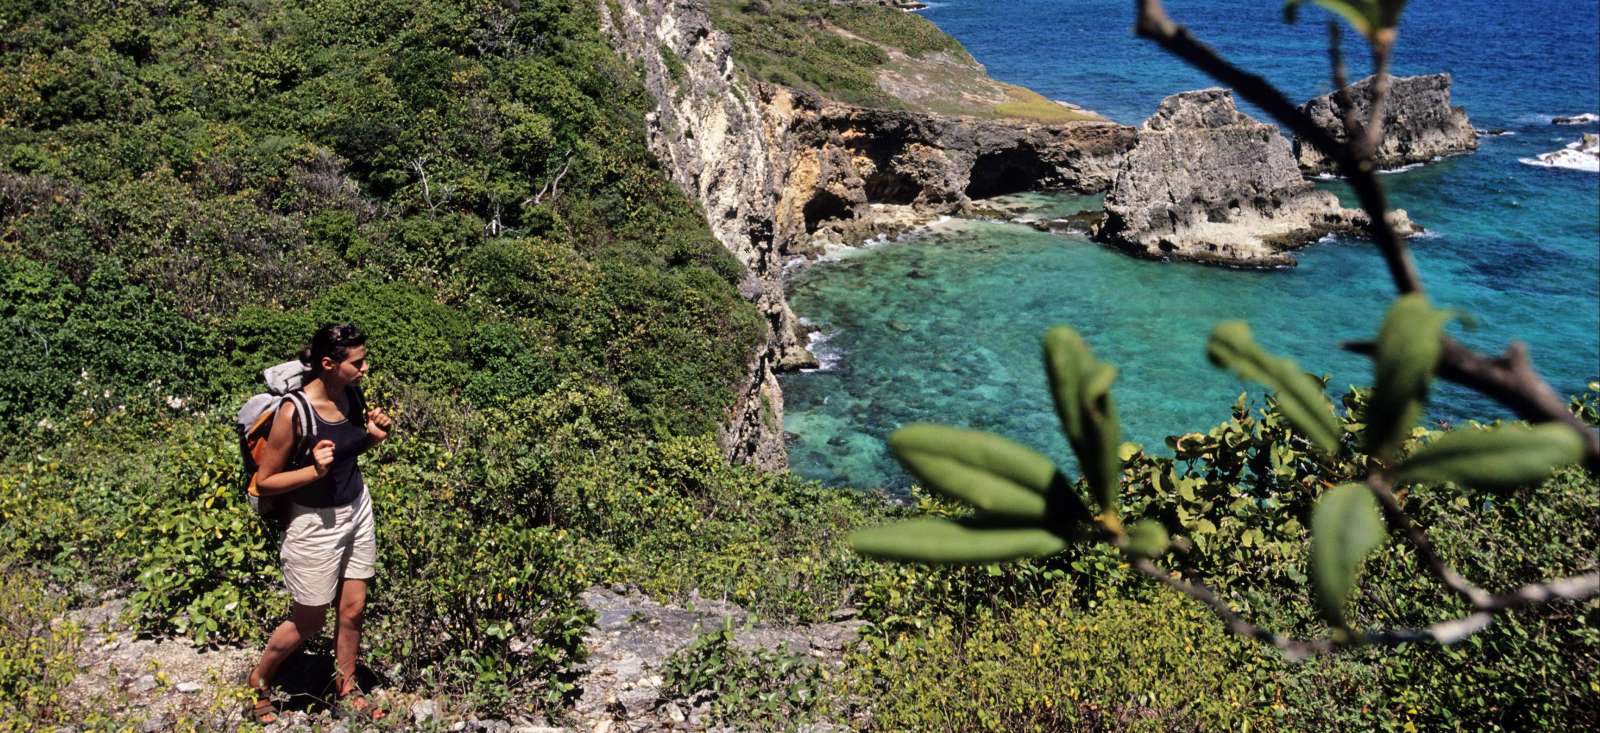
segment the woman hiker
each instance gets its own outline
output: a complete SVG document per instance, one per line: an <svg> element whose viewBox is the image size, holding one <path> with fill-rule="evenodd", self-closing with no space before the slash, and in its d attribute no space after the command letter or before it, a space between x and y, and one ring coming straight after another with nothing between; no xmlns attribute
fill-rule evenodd
<svg viewBox="0 0 1600 733"><path fill-rule="evenodd" d="M309 369L301 390L282 401L269 433L256 476L258 492L287 498L281 553L284 578L293 598L289 618L274 629L261 656L245 681L257 693L252 712L258 723L269 724L278 718L268 690L280 665L305 641L320 634L330 604L335 608L335 688L338 701L374 721L383 717L385 711L366 699L356 684L357 655L369 579L375 574L376 548L371 502L356 457L388 437L393 421L377 407L358 415L363 405L357 386L369 370L365 334L352 324L327 324L318 330L298 358ZM302 441L295 411L308 406L316 423L316 442L307 455L293 455Z"/></svg>

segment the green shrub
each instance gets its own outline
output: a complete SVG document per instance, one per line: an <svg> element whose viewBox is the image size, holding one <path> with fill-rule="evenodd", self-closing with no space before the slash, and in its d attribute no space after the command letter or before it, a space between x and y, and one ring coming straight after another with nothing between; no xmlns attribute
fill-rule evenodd
<svg viewBox="0 0 1600 733"><path fill-rule="evenodd" d="M61 598L48 592L42 579L29 568L8 557L0 559L0 730L28 730L47 722L68 722L62 691L77 672L76 651L80 634L76 625L62 618L67 607Z"/></svg>
<svg viewBox="0 0 1600 733"><path fill-rule="evenodd" d="M0 256L0 320L13 355L0 370L0 427L10 432L29 428L41 418L58 421L75 408L118 406L137 400L154 400L156 395L187 394L197 388L200 375L184 366L201 362L211 336L162 304L148 289L132 283L114 262L100 266L81 289L47 266L11 257Z"/></svg>
<svg viewBox="0 0 1600 733"><path fill-rule="evenodd" d="M699 635L690 644L676 652L663 663L663 696L707 706L709 722L742 730L790 730L813 719L818 713L824 675L817 661L792 652L785 648L743 648L736 643L734 630L729 619L722 627Z"/></svg>
<svg viewBox="0 0 1600 733"><path fill-rule="evenodd" d="M397 683L441 688L489 710L554 706L574 691L571 670L584 659L583 636L593 617L576 595L591 582L589 571L572 551L566 531L519 522L477 526L467 513L432 507L424 500L386 503L379 515L382 574L369 611L373 664Z"/></svg>
<svg viewBox="0 0 1600 733"><path fill-rule="evenodd" d="M131 605L141 628L154 632L170 631L192 637L197 643L229 643L253 638L287 611L287 598L277 566L277 537L244 499L236 440L229 429L213 424L190 425L167 436L167 442L146 454L156 467L150 476L132 478L116 490L138 492L142 500L130 520L140 554ZM135 483L141 478L152 481L148 486Z"/></svg>
<svg viewBox="0 0 1600 733"><path fill-rule="evenodd" d="M323 294L310 307L314 322L354 322L366 332L373 369L386 372L395 380L446 393L460 389L467 380L466 339L469 328L461 312L436 301L430 293L417 286L404 282L386 282L372 275L363 275Z"/></svg>
<svg viewBox="0 0 1600 733"><path fill-rule="evenodd" d="M874 730L942 730L1051 731L1110 728L1140 730L1273 728L1277 708L1267 684L1273 677L1272 662L1249 642L1228 635L1213 619L1181 598L1164 594L1133 600L1118 597L1086 611L1065 592L1055 602L1019 608L1013 613L964 626L950 620L934 621L923 633L899 636L852 660L851 693L870 697Z"/></svg>

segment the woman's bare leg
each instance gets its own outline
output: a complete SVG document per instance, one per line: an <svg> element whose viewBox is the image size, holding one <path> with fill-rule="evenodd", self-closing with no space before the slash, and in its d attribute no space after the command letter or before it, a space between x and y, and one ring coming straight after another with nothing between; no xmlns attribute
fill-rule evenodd
<svg viewBox="0 0 1600 733"><path fill-rule="evenodd" d="M341 695L347 692L354 686L364 611L367 594L367 581L363 579L348 579L342 579L334 604L337 610L334 637L337 690Z"/></svg>
<svg viewBox="0 0 1600 733"><path fill-rule="evenodd" d="M247 684L258 691L267 689L281 664L307 640L319 634L324 623L327 606L308 606L293 603L289 619L281 623L272 633L260 659L247 678Z"/></svg>

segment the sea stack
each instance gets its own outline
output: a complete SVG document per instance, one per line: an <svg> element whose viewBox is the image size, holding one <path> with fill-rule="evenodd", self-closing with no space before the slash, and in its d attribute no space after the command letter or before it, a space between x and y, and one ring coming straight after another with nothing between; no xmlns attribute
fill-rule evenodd
<svg viewBox="0 0 1600 733"><path fill-rule="evenodd" d="M1307 244L1329 233L1363 229L1367 220L1361 211L1342 209L1335 194L1317 189L1301 175L1289 143L1276 128L1237 111L1230 91L1215 88L1181 93L1166 98L1138 130L1136 144L1127 155L1105 200L1106 218L1094 229L1093 237L1144 257L1185 260L1242 267L1272 268L1294 265L1288 250ZM1402 233L1412 229L1403 211L1391 216Z"/></svg>
<svg viewBox="0 0 1600 733"><path fill-rule="evenodd" d="M1478 146L1477 134L1463 108L1451 106L1451 76L1442 73L1422 76L1393 77L1384 116L1384 134L1374 155L1380 168L1391 168L1427 162L1437 157L1476 150ZM1333 93L1311 99L1300 108L1319 126L1341 141L1346 138L1342 112ZM1296 159L1304 172L1315 174L1333 171L1334 163L1297 135L1294 147ZM1346 88L1356 119L1364 124L1369 116L1374 77L1369 77Z"/></svg>

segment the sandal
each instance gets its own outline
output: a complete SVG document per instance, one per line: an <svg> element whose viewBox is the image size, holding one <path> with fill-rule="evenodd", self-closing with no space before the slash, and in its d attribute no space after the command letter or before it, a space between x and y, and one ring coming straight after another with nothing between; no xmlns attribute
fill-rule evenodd
<svg viewBox="0 0 1600 733"><path fill-rule="evenodd" d="M268 691L256 689L253 704L248 708L248 713L258 725L267 726L279 721L279 712Z"/></svg>
<svg viewBox="0 0 1600 733"><path fill-rule="evenodd" d="M336 702L341 711L346 710L352 711L355 715L367 721L376 722L386 717L387 711L380 706L368 700L358 686L352 683L349 688L336 694Z"/></svg>

